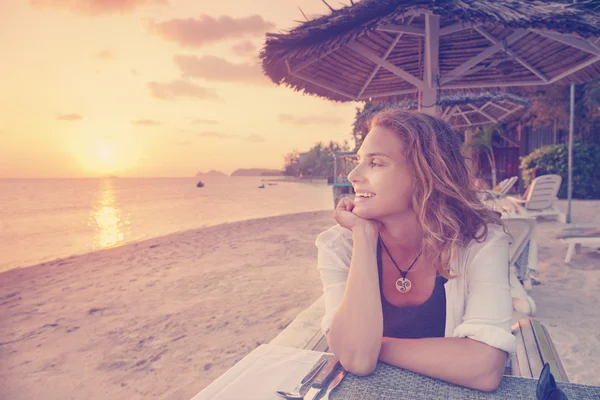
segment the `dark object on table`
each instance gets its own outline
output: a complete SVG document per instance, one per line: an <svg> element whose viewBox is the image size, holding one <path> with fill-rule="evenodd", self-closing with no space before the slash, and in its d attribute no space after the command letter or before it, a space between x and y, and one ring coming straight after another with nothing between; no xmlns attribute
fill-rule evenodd
<svg viewBox="0 0 600 400"><path fill-rule="evenodd" d="M199 181L196 186L199 188L201 188L205 186L205 184L201 181Z"/></svg>
<svg viewBox="0 0 600 400"><path fill-rule="evenodd" d="M562 390L558 388L555 380L553 376L550 371L550 366L547 362L543 368L539 378L536 390L536 400L569 400L565 394Z"/></svg>

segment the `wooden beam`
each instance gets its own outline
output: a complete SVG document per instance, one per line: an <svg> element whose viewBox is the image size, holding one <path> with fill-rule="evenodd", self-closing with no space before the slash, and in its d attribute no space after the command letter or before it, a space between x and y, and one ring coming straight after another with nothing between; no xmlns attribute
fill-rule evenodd
<svg viewBox="0 0 600 400"><path fill-rule="evenodd" d="M599 61L600 61L600 56L599 56L588 59L587 61L586 61L567 70L563 72L555 77L552 78L549 83L553 83L586 67Z"/></svg>
<svg viewBox="0 0 600 400"><path fill-rule="evenodd" d="M320 56L309 60L307 60L297 64L292 68L290 66L291 70L291 73L296 73L317 61L327 56L333 52L339 49L339 46L337 46L332 49L329 50Z"/></svg>
<svg viewBox="0 0 600 400"><path fill-rule="evenodd" d="M422 88L424 85L423 81L415 77L411 74L405 71L391 63L383 59L379 56L374 53L367 47L357 42L349 42L346 46L369 60L374 63L386 69L402 79L412 84L418 88Z"/></svg>
<svg viewBox="0 0 600 400"><path fill-rule="evenodd" d="M504 49L504 43L497 43L492 46L484 50L477 55L465 62L464 63L448 73L447 77L442 77L441 82L442 85L446 84L457 78L461 77L470 69L491 56L499 51ZM515 42L527 34L527 30L522 29L518 29L509 36L506 40L508 45Z"/></svg>
<svg viewBox="0 0 600 400"><path fill-rule="evenodd" d="M518 62L541 79L544 83L548 83L549 79L540 71L534 67L524 60L512 50L507 46L506 50L505 48L506 53L512 56ZM501 41L490 34L481 27L475 27L474 29L493 43L498 44L504 45Z"/></svg>
<svg viewBox="0 0 600 400"><path fill-rule="evenodd" d="M356 100L368 100L372 98L376 98L383 97L400 95L407 94L412 94L417 92L417 89L405 89L403 90L392 91L386 92L382 92L378 93L375 95L371 95L365 96L365 95L358 97L358 95Z"/></svg>
<svg viewBox="0 0 600 400"><path fill-rule="evenodd" d="M313 79L291 71L291 68L289 64L288 60L284 60L289 73L294 76L305 81L321 87L348 98L352 100L357 100L355 96L333 87L325 83L319 82Z"/></svg>
<svg viewBox="0 0 600 400"><path fill-rule="evenodd" d="M478 112L490 120L495 123L498 123L499 121L491 115L483 110L484 106L481 106L483 107L477 109L477 113Z"/></svg>
<svg viewBox="0 0 600 400"><path fill-rule="evenodd" d="M379 70L381 65L377 65L373 70L363 85L363 86L356 97L360 98ZM403 35L403 33L399 33L388 47L382 58L386 60L389 55ZM408 23L405 25L410 25L416 16L412 15L409 19Z"/></svg>
<svg viewBox="0 0 600 400"><path fill-rule="evenodd" d="M595 55L600 55L600 50L593 45L587 41L574 36L562 34L554 32L548 32L543 30L537 29L532 30L538 34L545 37L569 46L589 53Z"/></svg>
<svg viewBox="0 0 600 400"><path fill-rule="evenodd" d="M440 89L456 89L479 88L502 87L507 87L530 86L537 86L543 84L538 80L534 81L517 81L513 82L499 81L491 81L471 83L443 85ZM551 81L548 83L552 83L552 79Z"/></svg>
<svg viewBox="0 0 600 400"><path fill-rule="evenodd" d="M511 112L511 110L501 106L497 103L491 103L491 105L502 110L506 112ZM514 105L514 103L510 102L509 103Z"/></svg>
<svg viewBox="0 0 600 400"><path fill-rule="evenodd" d="M442 36L448 35L454 33L465 30L471 29L476 26L478 26L478 24L473 24L469 22L470 23L458 23L454 24L441 28L440 27L440 31L439 35Z"/></svg>
<svg viewBox="0 0 600 400"><path fill-rule="evenodd" d="M440 111L440 107L437 103L438 99L439 77L439 40L440 18L438 15L431 15L429 14L425 16L425 27L426 35L425 40L424 63L424 86L422 89L421 100L419 106L419 110L431 115L438 115Z"/></svg>
<svg viewBox="0 0 600 400"><path fill-rule="evenodd" d="M402 33L412 35L421 36L425 36L425 30L421 28L412 26L393 24L385 24L387 25L377 26L376 30L385 32L398 33Z"/></svg>

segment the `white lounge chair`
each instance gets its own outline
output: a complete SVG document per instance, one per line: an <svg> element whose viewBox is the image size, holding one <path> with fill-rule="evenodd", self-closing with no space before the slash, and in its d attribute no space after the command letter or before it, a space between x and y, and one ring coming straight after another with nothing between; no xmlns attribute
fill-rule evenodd
<svg viewBox="0 0 600 400"><path fill-rule="evenodd" d="M516 213L523 216L540 217L553 217L558 219L562 222L565 222L566 217L554 204L563 178L558 175L544 175L535 178L528 189L527 197L523 199L511 196L504 197L509 200L515 208Z"/></svg>
<svg viewBox="0 0 600 400"><path fill-rule="evenodd" d="M536 311L536 305L533 299L527 294L527 290L531 290L531 271L537 269L537 244L535 240L535 233L536 223L535 218L521 217L517 217L508 215L503 217L503 221L507 231L510 235L509 250L509 280L513 305L513 309L526 315L533 316Z"/></svg>
<svg viewBox="0 0 600 400"><path fill-rule="evenodd" d="M594 228L579 228L575 227L566 229L560 232L556 237L563 242L569 244L565 258L565 263L569 263L575 253L578 246L582 245L586 245L600 247L600 229Z"/></svg>
<svg viewBox="0 0 600 400"><path fill-rule="evenodd" d="M506 196L507 194L514 185L517 182L518 178L517 176L512 176L514 177L507 178L501 181L497 186L498 190L486 190L486 194L487 193L493 197L497 198Z"/></svg>

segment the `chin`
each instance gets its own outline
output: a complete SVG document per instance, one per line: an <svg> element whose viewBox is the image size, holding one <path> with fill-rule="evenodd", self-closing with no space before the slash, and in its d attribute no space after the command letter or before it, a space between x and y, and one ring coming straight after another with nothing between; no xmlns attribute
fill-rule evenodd
<svg viewBox="0 0 600 400"><path fill-rule="evenodd" d="M361 205L356 205L353 210L352 212L359 217L363 219L375 219L378 215L378 214L368 207Z"/></svg>

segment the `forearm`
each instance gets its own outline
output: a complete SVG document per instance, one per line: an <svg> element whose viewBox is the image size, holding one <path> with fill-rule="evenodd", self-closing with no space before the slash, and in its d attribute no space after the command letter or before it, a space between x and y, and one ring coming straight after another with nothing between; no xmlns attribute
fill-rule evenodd
<svg viewBox="0 0 600 400"><path fill-rule="evenodd" d="M369 374L375 367L380 353L383 331L383 320L379 286L379 278L376 265L377 236L366 229L355 229L353 233L353 249L351 265L344 296L334 316L328 335L328 343L331 349L338 357L343 366L352 373L359 375Z"/></svg>
<svg viewBox="0 0 600 400"><path fill-rule="evenodd" d="M476 340L465 338L440 338L406 339L383 338L379 359L386 363L424 375L459 385L485 391L491 391L496 389L503 375L507 353Z"/></svg>

